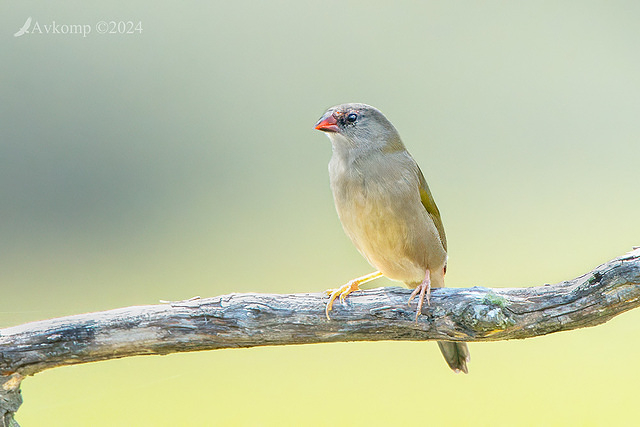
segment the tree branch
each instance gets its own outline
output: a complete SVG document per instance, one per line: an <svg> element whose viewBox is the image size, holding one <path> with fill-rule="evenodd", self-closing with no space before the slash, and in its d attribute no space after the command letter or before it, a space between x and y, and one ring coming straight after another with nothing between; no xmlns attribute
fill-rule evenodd
<svg viewBox="0 0 640 427"><path fill-rule="evenodd" d="M621 313L640 305L640 247L573 280L538 287L493 289L480 287L433 289L429 306L424 306L418 322L414 321L415 304L406 305L411 290L387 287L357 292L349 296L345 305L335 305L330 322L324 316L327 296L321 293L280 295L268 294L235 294L156 305L130 307L35 322L0 330L0 418L8 426L21 402L19 388L22 379L48 368L131 356L255 346L301 344L347 341L424 340L492 341L525 338L600 324Z"/></svg>

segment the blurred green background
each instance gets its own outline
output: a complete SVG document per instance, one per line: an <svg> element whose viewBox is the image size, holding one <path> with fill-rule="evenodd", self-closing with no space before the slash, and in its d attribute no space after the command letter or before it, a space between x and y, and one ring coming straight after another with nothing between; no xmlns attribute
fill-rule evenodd
<svg viewBox="0 0 640 427"><path fill-rule="evenodd" d="M344 102L364 102L379 107L395 125L425 174L442 213L450 247L448 286L530 286L570 279L640 244L638 173L640 154L640 2L585 2L334 2L133 2L3 2L0 11L0 328L55 316L235 292L316 292L372 270L344 235L336 215L328 183L329 140L312 126L327 107ZM24 426L345 425L431 424L436 425L625 425L638 417L640 311L627 313L599 327L522 341L471 344L470 375L452 375L434 343L353 343L232 350L127 359L49 370L23 381L24 404L16 417ZM41 24L92 24L89 36L45 34L14 35L29 16ZM95 23L102 21L142 21L143 34L96 34ZM393 285L384 279L371 286Z"/></svg>

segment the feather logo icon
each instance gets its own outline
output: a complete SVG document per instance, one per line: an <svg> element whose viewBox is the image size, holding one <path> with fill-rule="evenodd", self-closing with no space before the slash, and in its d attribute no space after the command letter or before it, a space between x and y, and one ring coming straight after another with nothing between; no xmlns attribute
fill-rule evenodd
<svg viewBox="0 0 640 427"><path fill-rule="evenodd" d="M14 35L14 37L19 37L29 32L28 30L30 26L32 21L32 17L28 17L24 24Z"/></svg>

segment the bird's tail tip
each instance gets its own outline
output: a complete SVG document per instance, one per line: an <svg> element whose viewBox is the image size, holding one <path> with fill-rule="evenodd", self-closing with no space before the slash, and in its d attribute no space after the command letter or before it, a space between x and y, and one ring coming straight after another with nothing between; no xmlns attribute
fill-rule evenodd
<svg viewBox="0 0 640 427"><path fill-rule="evenodd" d="M468 375L468 369L467 364L470 359L470 354L466 342L437 341L438 345L449 367L456 373L462 372Z"/></svg>

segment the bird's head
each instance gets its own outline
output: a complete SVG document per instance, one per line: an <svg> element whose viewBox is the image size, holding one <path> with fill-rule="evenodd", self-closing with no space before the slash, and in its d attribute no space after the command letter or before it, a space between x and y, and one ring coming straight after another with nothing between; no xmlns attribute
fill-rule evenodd
<svg viewBox="0 0 640 427"><path fill-rule="evenodd" d="M352 103L339 105L328 109L316 124L315 129L325 132L331 140L335 148L363 150L364 149L404 149L398 133L391 123L377 108L364 104Z"/></svg>

